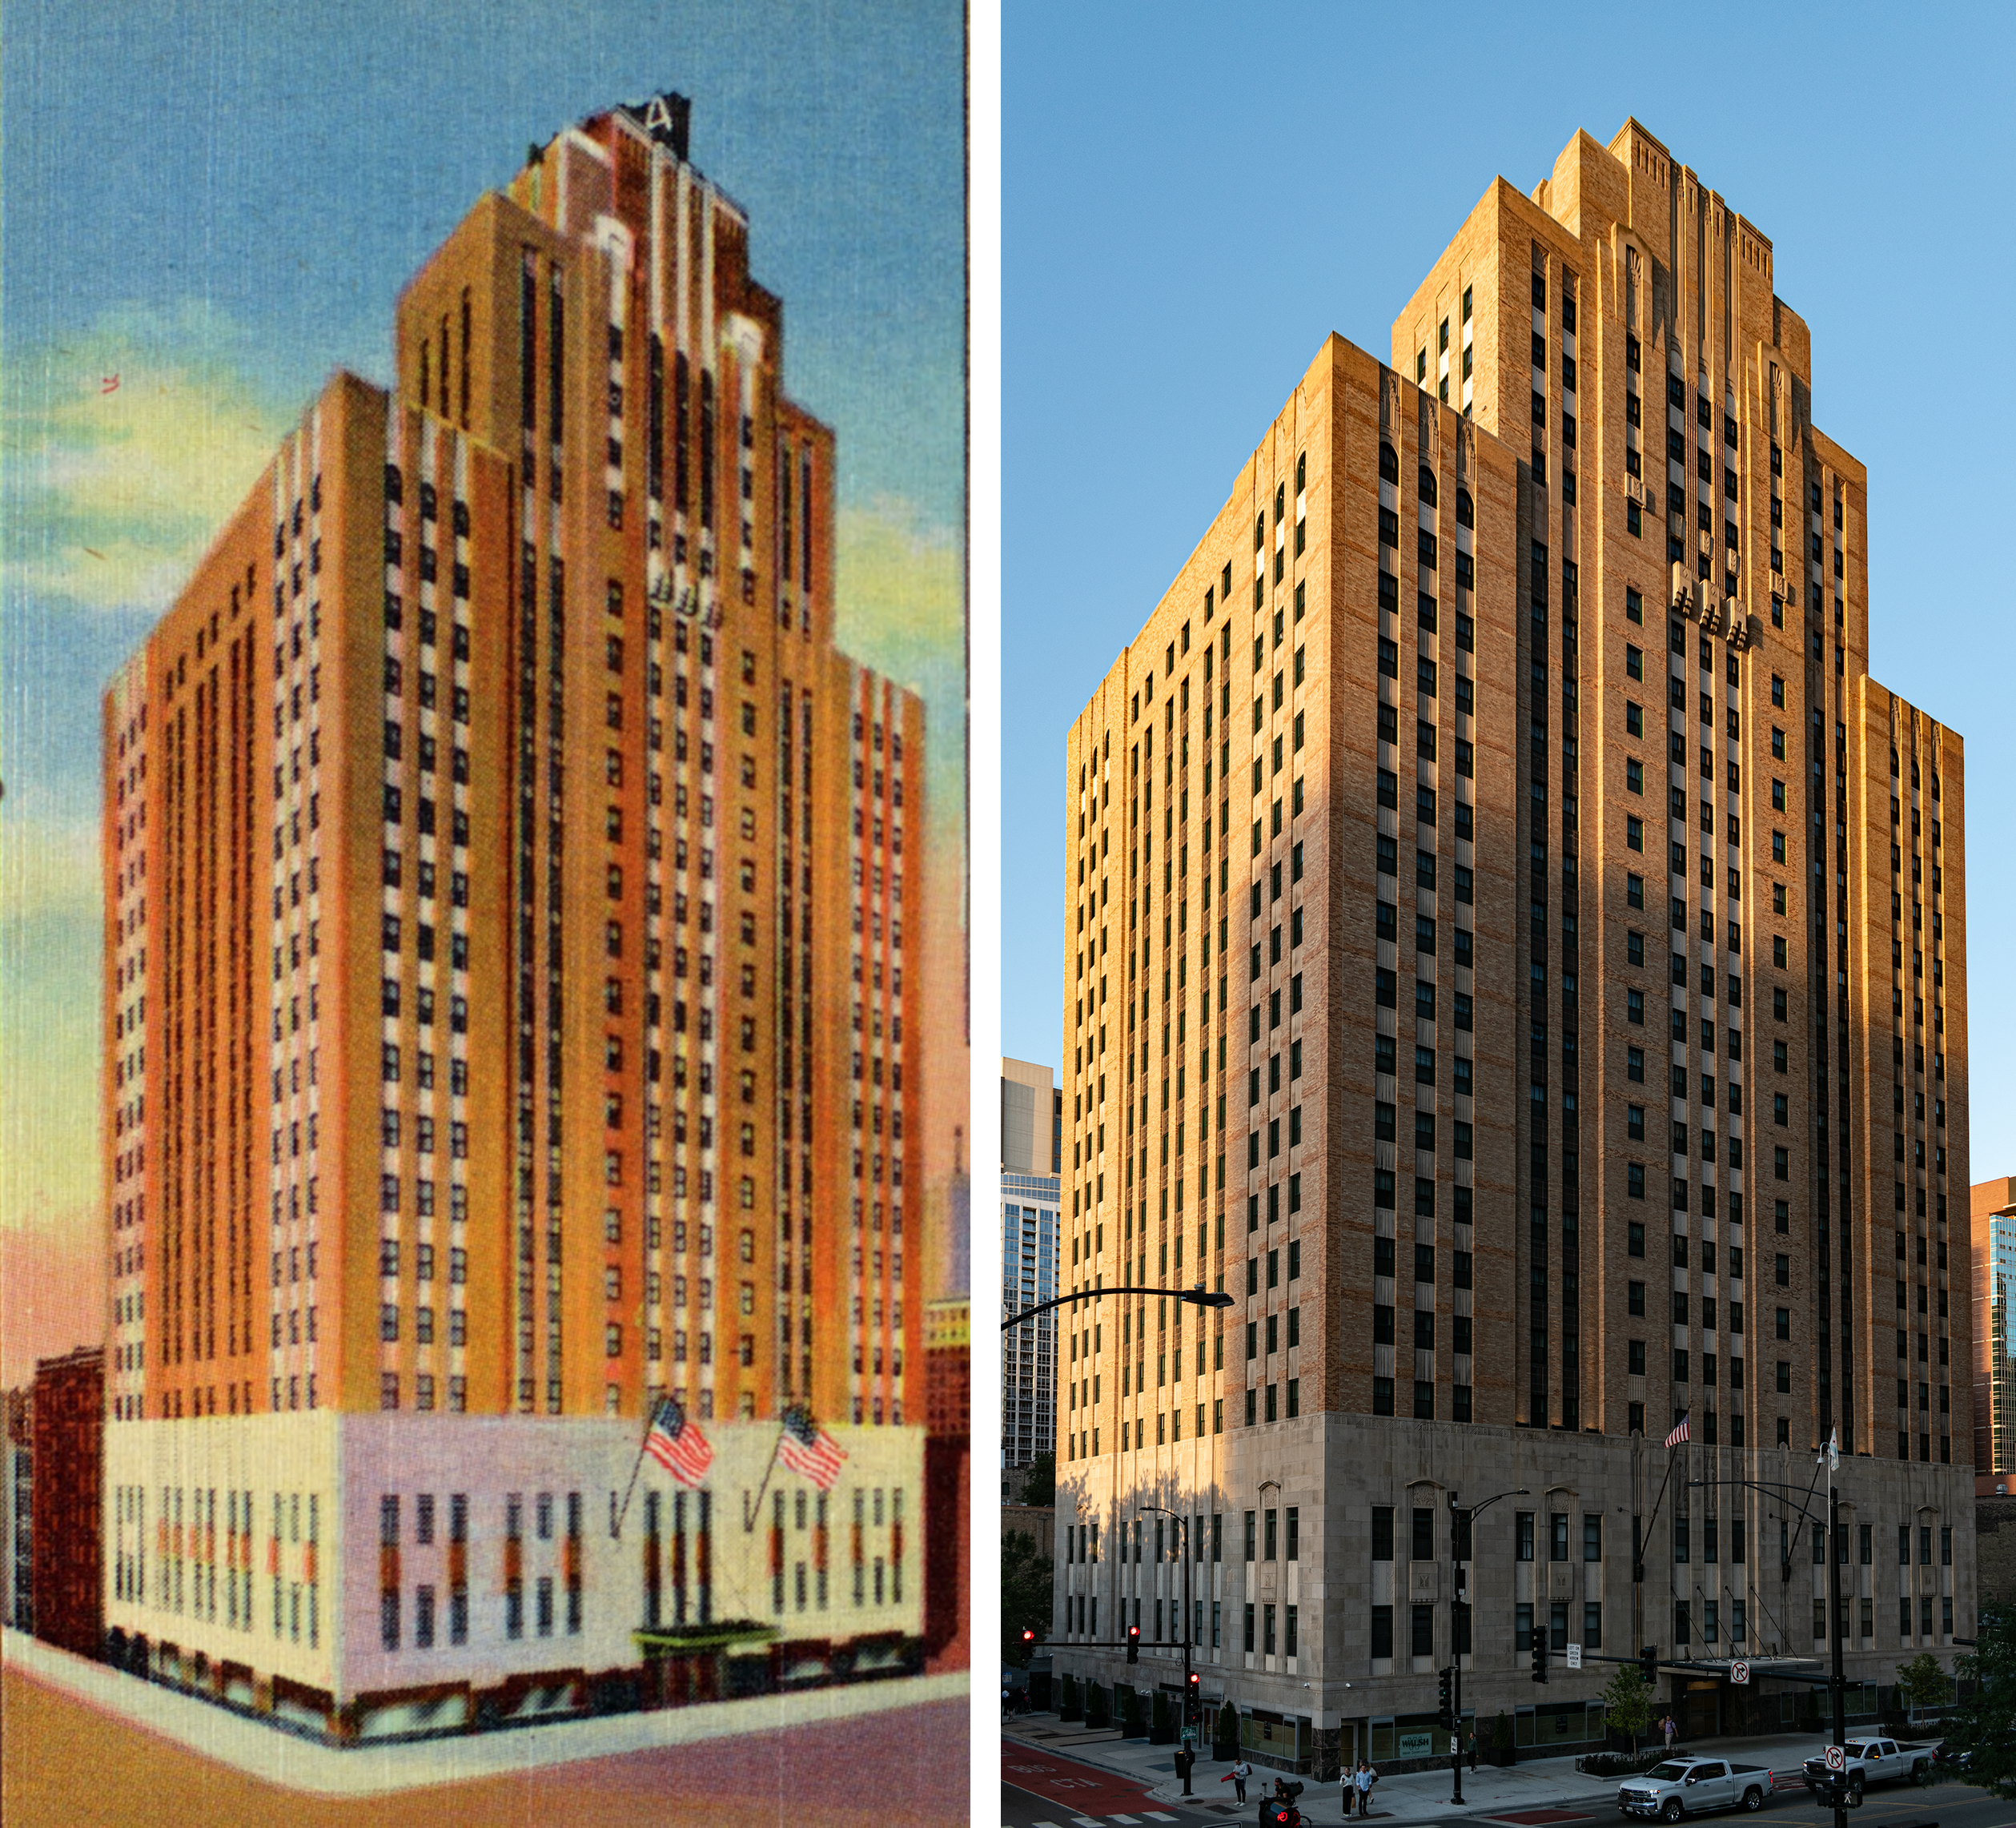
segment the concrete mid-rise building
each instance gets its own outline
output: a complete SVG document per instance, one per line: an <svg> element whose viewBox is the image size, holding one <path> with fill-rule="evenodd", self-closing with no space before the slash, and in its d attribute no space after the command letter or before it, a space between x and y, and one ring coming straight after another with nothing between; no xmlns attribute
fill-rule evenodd
<svg viewBox="0 0 2016 1828"><path fill-rule="evenodd" d="M1973 1386L1974 1456L1978 1486L1984 1495L2007 1495L2016 1478L2016 1180L2004 1177L1976 1184L1971 1190L1971 1260L1974 1354Z"/></svg>
<svg viewBox="0 0 2016 1828"><path fill-rule="evenodd" d="M667 1701L914 1662L922 1620L923 1339L919 1133L924 743L922 702L834 645L834 436L785 391L781 302L752 275L747 217L688 157L686 102L673 94L600 114L536 149L506 191L482 197L400 299L392 392L339 373L303 418L104 701L106 1111L113 1301L106 1476L106 1623L118 1655L163 1676L347 1735L500 1718L622 1694ZM713 1464L686 1483L639 1449L663 1398L712 1444ZM782 1416L809 1417L847 1456L824 1484L776 1454Z"/></svg>
<svg viewBox="0 0 2016 1828"><path fill-rule="evenodd" d="M1440 1669L1460 1666L1464 1713L1537 1750L1598 1738L1604 1673L1564 1668L1566 1648L1663 1659L1658 1698L1693 1734L1794 1718L1829 1645L1816 1452L1838 1431L1850 1707L1871 1714L1898 1661L1971 1632L1974 1434L1968 1247L1954 1227L1967 1187L1964 753L1958 735L1869 677L1867 475L1813 420L1817 376L1805 324L1775 291L1771 243L1633 120L1606 147L1579 134L1529 196L1496 180L1394 321L1388 360L1331 338L1236 476L1226 503L1071 729L1066 765L1064 1288L1204 1280L1235 1299L1219 1317L1164 1300L1086 1301L1061 1329L1055 1668L1092 1680L1175 1685L1188 1637L1209 1702L1234 1701L1255 1756L1300 1768L1430 1754ZM1544 1688L1528 1671L1536 1638L1556 1653ZM1113 1647L1138 1625L1139 1666Z"/></svg>

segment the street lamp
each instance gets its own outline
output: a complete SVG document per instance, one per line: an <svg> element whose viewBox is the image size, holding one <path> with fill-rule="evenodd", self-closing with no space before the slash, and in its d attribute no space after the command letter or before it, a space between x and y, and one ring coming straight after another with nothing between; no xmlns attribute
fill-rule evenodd
<svg viewBox="0 0 2016 1828"><path fill-rule="evenodd" d="M1234 1305L1234 1297L1225 1292L1207 1291L1201 1281L1191 1289L1168 1289L1141 1286L1096 1287L1062 1296L1024 1308L1001 1323L1003 1332L1051 1309L1111 1296L1129 1296L1172 1298L1179 1303L1203 1310L1220 1309ZM1188 1620L1187 1617L1185 1648L1186 1673L1186 1711L1189 1706L1188 1683L1189 1665ZM1187 1539L1187 1520L1184 1522L1187 1601L1190 1579ZM1159 1509L1162 1507L1139 1507L1148 1509Z"/></svg>
<svg viewBox="0 0 2016 1828"><path fill-rule="evenodd" d="M1135 1286L1096 1288L1059 1296L1025 1308L1002 1323L1002 1332L1055 1308L1110 1296L1163 1296L1203 1309L1223 1308L1234 1305L1234 1297L1227 1292L1207 1291L1201 1282L1189 1290Z"/></svg>
<svg viewBox="0 0 2016 1828"><path fill-rule="evenodd" d="M1838 1746L1845 1743L1844 1641L1845 1627L1841 1589L1841 1544L1838 1496L1833 1477L1839 1452L1832 1437L1818 1457L1828 1471L1828 1519L1823 1546L1829 1568L1829 1601L1831 1666L1828 1685L1832 1696L1833 1743ZM1819 1529L1818 1519L1803 1505L1790 1501L1782 1495L1798 1488L1771 1483L1741 1480L1689 1481L1690 1488L1713 1484L1749 1487L1769 1496ZM1845 1774L1834 1782L1833 1810L1835 1828L1846 1828ZM1789 1563L1782 1564L1781 1586L1789 1582ZM1810 1485L1805 1495L1813 1496Z"/></svg>
<svg viewBox="0 0 2016 1828"><path fill-rule="evenodd" d="M1461 1676L1460 1653L1456 1647L1458 1606L1468 1606L1466 1580L1460 1552L1477 1515L1505 1497L1530 1495L1528 1488L1502 1492L1476 1505L1464 1508L1459 1503L1457 1493L1452 1489L1448 1495L1452 1522L1452 1669L1450 1723L1452 1730L1452 1806L1464 1805L1461 1781Z"/></svg>
<svg viewBox="0 0 2016 1828"><path fill-rule="evenodd" d="M1195 1754L1183 1738L1191 1729L1192 1682L1191 1662L1193 1621L1191 1557L1187 1534L1189 1517L1161 1506L1139 1505L1136 1512L1150 1512L1170 1517L1180 1529L1181 1553L1185 1569L1185 1599L1182 1642L1183 1654L1183 1715L1178 1743L1187 1755L1183 1762L1183 1778L1184 1797L1191 1797L1190 1774Z"/></svg>

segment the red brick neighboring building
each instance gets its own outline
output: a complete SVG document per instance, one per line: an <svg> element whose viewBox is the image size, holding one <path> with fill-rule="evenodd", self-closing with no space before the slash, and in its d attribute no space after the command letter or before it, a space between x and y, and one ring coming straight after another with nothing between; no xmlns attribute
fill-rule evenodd
<svg viewBox="0 0 2016 1828"><path fill-rule="evenodd" d="M105 1356L102 1347L79 1347L66 1356L38 1362L33 1396L32 1591L34 1635L46 1641L85 1656L98 1653L102 1629L102 1565L101 1493Z"/></svg>
<svg viewBox="0 0 2016 1828"><path fill-rule="evenodd" d="M966 1668L970 1660L968 1629L970 1587L968 1544L970 1520L970 1304L964 1295L933 1300L927 1307L926 1323L926 1515L945 1522L932 1524L926 1545L926 1650L932 1670Z"/></svg>

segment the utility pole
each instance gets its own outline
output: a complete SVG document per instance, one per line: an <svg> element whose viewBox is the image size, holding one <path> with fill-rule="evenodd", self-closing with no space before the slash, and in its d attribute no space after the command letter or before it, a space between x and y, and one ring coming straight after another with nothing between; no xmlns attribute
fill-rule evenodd
<svg viewBox="0 0 2016 1828"><path fill-rule="evenodd" d="M1451 1553L1452 1558L1451 1709L1452 1789L1452 1806L1460 1806L1464 1802L1461 1778L1463 1718L1461 1690L1462 1667L1457 1625L1466 1616L1468 1607L1466 1568L1462 1556L1467 1548L1474 1557L1474 1541L1470 1540L1476 1516L1504 1497L1528 1495L1528 1488L1501 1493L1476 1505L1460 1506L1457 1493L1452 1489L1448 1497L1451 1521Z"/></svg>
<svg viewBox="0 0 2016 1828"><path fill-rule="evenodd" d="M1842 1604L1841 1586L1842 1549L1838 1497L1833 1478L1837 1449L1831 1438L1825 1455L1829 1468L1829 1512L1828 1541L1830 1632L1832 1641L1831 1673L1833 1743L1838 1747L1845 1744ZM1834 1785L1833 1828L1846 1828L1845 1800L1847 1781L1845 1768Z"/></svg>
<svg viewBox="0 0 2016 1828"><path fill-rule="evenodd" d="M1139 1509L1159 1512L1171 1517L1179 1529L1180 1549L1185 1569L1185 1600L1182 1637L1183 1663L1183 1701L1179 1735L1179 1748L1184 1754L1184 1795L1190 1796L1190 1766L1195 1758L1194 1746L1186 1742L1185 1733L1193 1727L1191 1675L1194 1623L1192 1562L1188 1544L1188 1516L1156 1506L1140 1506Z"/></svg>

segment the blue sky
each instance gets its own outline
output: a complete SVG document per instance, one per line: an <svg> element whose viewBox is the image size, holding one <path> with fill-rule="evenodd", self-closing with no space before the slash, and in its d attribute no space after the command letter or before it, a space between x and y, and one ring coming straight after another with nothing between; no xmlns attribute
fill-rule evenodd
<svg viewBox="0 0 2016 1828"><path fill-rule="evenodd" d="M2016 966L2002 914L2016 890L2016 747L2011 745L2009 492L1997 484L2011 381L1998 320L2012 289L2005 75L2014 45L2006 10L1835 9L1709 8L1678 42L1627 11L1576 19L1485 8L1159 8L1151 32L1135 9L1022 3L1003 17L1003 1050L1054 1067L1061 1060L1062 753L1068 725L1223 504L1239 466L1329 331L1383 353L1393 317L1495 175L1528 191L1578 127L1604 142L1632 114L1773 242L1777 289L1812 328L1816 423L1866 463L1870 474L1871 671L1967 739L1974 1179L2016 1172L2016 1063L1998 1038L2016 1026Z"/></svg>
<svg viewBox="0 0 2016 1828"><path fill-rule="evenodd" d="M483 191L506 183L533 143L611 103L674 87L693 97L693 159L749 211L754 275L785 301L787 387L837 430L840 447L839 624L844 646L926 693L934 836L957 840L962 796L965 282L962 14L956 0L674 4L669 0L7 0L0 65L7 110L0 215L0 524L6 538L0 585L0 1239L82 1235L96 1215L98 699L287 428L338 364L388 383L396 293Z"/></svg>

